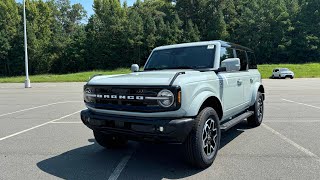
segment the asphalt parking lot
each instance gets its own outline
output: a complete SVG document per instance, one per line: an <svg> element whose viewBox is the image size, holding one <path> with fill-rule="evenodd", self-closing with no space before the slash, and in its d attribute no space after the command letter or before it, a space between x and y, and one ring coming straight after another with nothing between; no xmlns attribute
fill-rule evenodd
<svg viewBox="0 0 320 180"><path fill-rule="evenodd" d="M34 84L32 89L24 89L22 84L0 84L0 179L108 179L112 180L119 179L195 179L199 180L208 179L320 179L320 79L296 79L292 80L264 80L266 95L264 123L260 127L251 129L247 127L245 121L223 134L220 151L212 167L204 170L196 170L184 164L181 153L181 145L161 145L130 142L127 149L115 151L104 149L95 143L92 132L80 122L79 111L85 108L82 102L82 89L83 83L52 83Z"/></svg>

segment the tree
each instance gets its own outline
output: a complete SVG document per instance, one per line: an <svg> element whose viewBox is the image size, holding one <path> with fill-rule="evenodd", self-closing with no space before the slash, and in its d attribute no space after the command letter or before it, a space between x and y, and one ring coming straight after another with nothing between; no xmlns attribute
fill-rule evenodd
<svg viewBox="0 0 320 180"><path fill-rule="evenodd" d="M319 33L320 25L320 2L316 0L309 0L302 3L300 13L297 13L297 17L294 20L294 25L295 29L292 32L292 42L290 46L290 54L296 54L291 58L295 62L305 62L303 63L312 62L320 62L319 58L320 54L320 31Z"/></svg>
<svg viewBox="0 0 320 180"><path fill-rule="evenodd" d="M49 72L55 73L59 73L76 72L80 70L84 70L84 43L86 35L85 34L84 27L81 22L86 16L86 12L81 4L75 4L71 5L70 0L61 0L55 1L51 0L49 4L54 14L53 33L52 42L49 47L51 52L52 66ZM78 61L78 63L75 62Z"/></svg>
<svg viewBox="0 0 320 180"><path fill-rule="evenodd" d="M170 31L171 29L170 36L171 34L171 39L170 39L172 44L177 43L181 43L182 41L183 32L183 28L182 27L183 23L180 19L178 15L179 14L175 14L174 18L170 26Z"/></svg>
<svg viewBox="0 0 320 180"><path fill-rule="evenodd" d="M2 74L7 75L11 75L12 68L16 65L12 63L12 59L10 59L10 52L12 48L14 45L14 41L16 38L18 34L19 24L21 20L21 17L19 16L18 9L17 5L14 0L4 0L0 1L0 75Z"/></svg>
<svg viewBox="0 0 320 180"><path fill-rule="evenodd" d="M128 32L128 42L130 45L130 49L129 54L132 54L132 56L128 56L134 58L130 60L129 61L140 64L141 56L141 47L143 44L144 31L143 27L143 21L142 19L136 10L132 9L134 10L129 11L128 22L127 30Z"/></svg>
<svg viewBox="0 0 320 180"><path fill-rule="evenodd" d="M184 33L184 40L182 41L187 42L195 42L200 40L200 33L197 26L193 24L192 20L188 20L186 27L186 29Z"/></svg>

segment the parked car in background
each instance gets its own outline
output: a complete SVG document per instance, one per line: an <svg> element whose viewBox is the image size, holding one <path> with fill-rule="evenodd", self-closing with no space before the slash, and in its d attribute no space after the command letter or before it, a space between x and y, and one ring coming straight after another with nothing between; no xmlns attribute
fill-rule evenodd
<svg viewBox="0 0 320 180"><path fill-rule="evenodd" d="M274 69L272 73L272 77L273 79L276 78L289 78L293 79L294 77L294 73L290 70L287 68L278 68Z"/></svg>

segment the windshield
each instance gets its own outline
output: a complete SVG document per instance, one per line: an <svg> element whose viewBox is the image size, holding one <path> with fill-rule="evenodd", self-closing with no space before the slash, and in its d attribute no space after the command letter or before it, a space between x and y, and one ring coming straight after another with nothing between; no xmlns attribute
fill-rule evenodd
<svg viewBox="0 0 320 180"><path fill-rule="evenodd" d="M174 69L200 69L213 68L215 51L214 50L214 46L196 46L190 47L176 48L161 50L154 51L147 64L146 65L144 70L151 70Z"/></svg>
<svg viewBox="0 0 320 180"><path fill-rule="evenodd" d="M289 71L289 69L285 68L283 68L279 71Z"/></svg>

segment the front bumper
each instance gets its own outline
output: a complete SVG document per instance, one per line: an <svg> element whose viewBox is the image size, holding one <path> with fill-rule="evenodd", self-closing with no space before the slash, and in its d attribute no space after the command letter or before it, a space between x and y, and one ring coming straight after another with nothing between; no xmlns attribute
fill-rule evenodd
<svg viewBox="0 0 320 180"><path fill-rule="evenodd" d="M170 143L182 143L189 134L190 133L194 123L194 118L183 118L179 119L175 118L152 118L129 116L124 116L101 113L97 113L87 109L81 112L81 119L84 124L91 129L95 131L98 131L109 134L114 134L124 136L130 140L143 141L163 142Z"/></svg>

